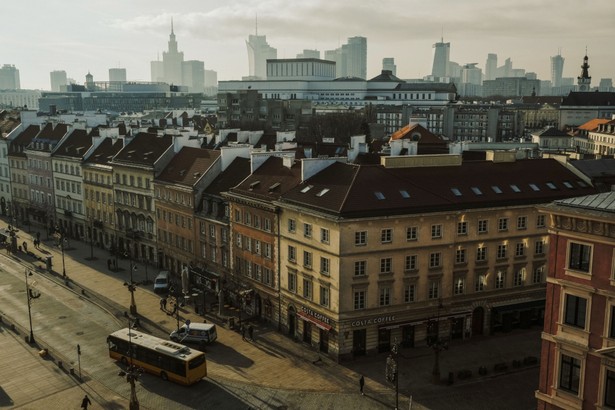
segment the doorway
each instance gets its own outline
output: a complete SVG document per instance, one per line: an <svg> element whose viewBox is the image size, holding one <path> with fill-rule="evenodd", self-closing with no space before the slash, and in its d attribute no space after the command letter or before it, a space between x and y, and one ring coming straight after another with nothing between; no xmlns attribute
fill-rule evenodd
<svg viewBox="0 0 615 410"><path fill-rule="evenodd" d="M353 331L353 352L355 356L362 356L366 354L366 329L359 329Z"/></svg>

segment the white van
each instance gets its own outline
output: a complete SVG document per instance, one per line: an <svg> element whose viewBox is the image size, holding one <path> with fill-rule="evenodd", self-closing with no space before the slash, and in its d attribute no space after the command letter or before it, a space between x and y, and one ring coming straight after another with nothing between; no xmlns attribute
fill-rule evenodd
<svg viewBox="0 0 615 410"><path fill-rule="evenodd" d="M154 292L157 293L165 293L169 291L170 283L170 272L168 271L161 271L157 276L154 281Z"/></svg>
<svg viewBox="0 0 615 410"><path fill-rule="evenodd" d="M215 324L205 323L190 323L189 325L185 324L179 328L179 331L176 330L170 333L170 339L175 342L186 343L190 342L195 343L205 344L214 342L217 338L217 333Z"/></svg>

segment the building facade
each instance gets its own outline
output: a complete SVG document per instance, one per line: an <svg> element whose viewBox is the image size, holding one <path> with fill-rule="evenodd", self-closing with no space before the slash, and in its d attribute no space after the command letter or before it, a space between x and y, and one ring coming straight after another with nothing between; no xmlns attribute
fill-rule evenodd
<svg viewBox="0 0 615 410"><path fill-rule="evenodd" d="M597 194L557 201L539 209L548 218L550 238L549 262L550 266L547 283L544 331L542 335L542 347L539 385L536 395L539 410L572 409L606 409L615 408L615 294L614 290L615 254L615 192Z"/></svg>

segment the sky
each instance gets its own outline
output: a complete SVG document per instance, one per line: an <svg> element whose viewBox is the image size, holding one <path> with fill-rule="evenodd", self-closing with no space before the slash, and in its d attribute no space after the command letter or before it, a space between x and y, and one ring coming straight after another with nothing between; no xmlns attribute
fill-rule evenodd
<svg viewBox="0 0 615 410"><path fill-rule="evenodd" d="M564 77L577 77L587 49L593 86L597 86L601 78L615 78L615 0L506 0L308 0L184 0L180 1L144 0L22 0L2 2L3 21L0 27L0 65L11 64L20 70L21 89L50 89L50 71L63 70L80 85L89 71L96 81L108 81L108 68L126 68L128 81L150 81L150 62L162 57L162 51L167 50L172 18L179 50L184 52L184 60L204 60L205 68L217 72L219 81L240 79L248 74L248 60L245 42L250 34L266 35L268 43L278 50L278 58L294 58L305 49L318 49L324 59L324 51L340 47L349 37L362 36L367 38L367 79L379 75L384 57L393 57L397 66L397 76L404 79L419 78L431 74L433 44L443 39L450 44L450 60L460 64L475 63L484 70L487 53L497 53L499 67L509 57L514 67L537 73L539 79L550 80L550 57L560 53L565 58Z"/></svg>

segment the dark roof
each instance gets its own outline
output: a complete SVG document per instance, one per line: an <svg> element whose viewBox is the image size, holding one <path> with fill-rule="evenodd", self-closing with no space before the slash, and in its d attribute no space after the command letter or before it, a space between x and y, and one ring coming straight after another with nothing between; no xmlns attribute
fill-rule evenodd
<svg viewBox="0 0 615 410"><path fill-rule="evenodd" d="M404 81L392 74L392 71L388 70L382 70L381 74L367 81L374 82L390 81L393 82L406 82Z"/></svg>
<svg viewBox="0 0 615 410"><path fill-rule="evenodd" d="M139 164L153 166L156 160L174 143L171 135L158 136L154 134L140 132L113 158L113 162L126 162Z"/></svg>
<svg viewBox="0 0 615 410"><path fill-rule="evenodd" d="M250 160L247 158L236 157L229 165L206 189L205 193L209 195L219 195L220 192L224 192L237 185L247 177L250 173Z"/></svg>
<svg viewBox="0 0 615 410"><path fill-rule="evenodd" d="M456 93L457 91L456 87L454 83L440 83L430 82L410 83L404 82L406 83L400 83L396 88L397 91L438 91L443 92Z"/></svg>
<svg viewBox="0 0 615 410"><path fill-rule="evenodd" d="M601 92L596 91L592 92L570 92L568 96L564 97L561 106L615 106L615 92Z"/></svg>
<svg viewBox="0 0 615 410"><path fill-rule="evenodd" d="M86 160L85 163L89 163L105 165L110 165L113 157L124 147L124 141L121 137L116 139L107 137L101 142L98 146Z"/></svg>
<svg viewBox="0 0 615 410"><path fill-rule="evenodd" d="M157 180L165 182L181 184L191 186L197 183L200 179L207 171L220 157L220 151L215 151L206 149L190 147L183 147L172 159L157 178Z"/></svg>
<svg viewBox="0 0 615 410"><path fill-rule="evenodd" d="M542 105L547 104L557 106L561 104L564 97L560 96L522 96L521 99L523 104L527 104Z"/></svg>
<svg viewBox="0 0 615 410"><path fill-rule="evenodd" d="M569 133L566 132L557 128L558 127L547 127L539 131L534 134L535 135L543 137L570 137Z"/></svg>
<svg viewBox="0 0 615 410"><path fill-rule="evenodd" d="M61 144L56 149L53 156L64 156L69 157L82 158L87 151L92 145L92 139L91 135L88 135L87 131L83 129L74 129Z"/></svg>
<svg viewBox="0 0 615 410"><path fill-rule="evenodd" d="M584 174L591 178L609 176L615 176L615 159L610 158L608 159L594 159L574 160L570 161L571 165L576 168Z"/></svg>
<svg viewBox="0 0 615 410"><path fill-rule="evenodd" d="M47 123L39 132L35 139L40 140L44 140L47 142L56 142L60 141L62 137L66 134L68 130L68 126L66 124L62 123L55 124L51 123Z"/></svg>
<svg viewBox="0 0 615 410"><path fill-rule="evenodd" d="M291 168L284 166L282 158L273 156L270 157L257 169L239 184L229 190L230 193L250 197L256 199L272 201L278 199L280 196L299 184L301 177L301 167L299 163L294 162Z"/></svg>
<svg viewBox="0 0 615 410"><path fill-rule="evenodd" d="M381 166L335 163L282 196L282 200L344 217L372 216L458 210L473 208L501 207L547 203L557 199L596 193L595 189L581 181L577 176L553 159L535 159L510 162L473 161L457 166L386 168Z"/></svg>
<svg viewBox="0 0 615 410"><path fill-rule="evenodd" d="M31 142L38 133L40 131L40 127L36 125L30 125L24 130L12 139L10 143L9 155L13 155L25 157L26 155L23 151Z"/></svg>

